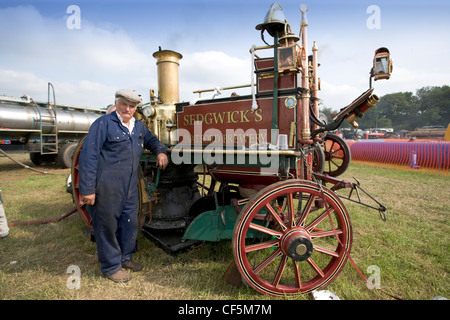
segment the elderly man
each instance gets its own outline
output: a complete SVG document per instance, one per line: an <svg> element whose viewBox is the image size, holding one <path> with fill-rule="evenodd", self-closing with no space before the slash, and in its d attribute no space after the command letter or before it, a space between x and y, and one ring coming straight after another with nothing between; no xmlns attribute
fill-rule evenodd
<svg viewBox="0 0 450 320"><path fill-rule="evenodd" d="M123 268L139 272L143 266L131 259L135 251L138 228L138 207L139 203L137 186L138 182L137 175L140 157L145 147L156 155L156 163L163 171L168 164L168 160L165 147L147 128L133 117L136 107L141 101L141 97L131 90L124 89L116 92L115 106L116 110L97 119L91 126L80 153L79 170L79 187L82 202L91 207L92 222L99 260L102 273L109 279L115 282L125 282L131 280L131 274Z"/></svg>

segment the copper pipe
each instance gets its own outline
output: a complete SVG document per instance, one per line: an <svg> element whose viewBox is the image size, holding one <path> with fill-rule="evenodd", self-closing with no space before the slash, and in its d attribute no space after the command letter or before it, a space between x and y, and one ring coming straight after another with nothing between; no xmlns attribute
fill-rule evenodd
<svg viewBox="0 0 450 320"><path fill-rule="evenodd" d="M302 12L303 16L301 25L302 43L303 50L302 57L302 87L307 90L302 96L302 103L301 122L302 126L301 131L301 140L305 140L309 139L311 134L310 129L309 108L310 96L309 75L308 64L308 60L307 49L308 51L307 27L308 25L305 18L306 12Z"/></svg>
<svg viewBox="0 0 450 320"><path fill-rule="evenodd" d="M313 109L316 116L319 117L319 106L318 93L319 89L318 70L318 49L315 41L312 49L313 53L312 67L313 77L313 88L312 95L314 99L314 109ZM313 123L313 130L317 129L317 125Z"/></svg>

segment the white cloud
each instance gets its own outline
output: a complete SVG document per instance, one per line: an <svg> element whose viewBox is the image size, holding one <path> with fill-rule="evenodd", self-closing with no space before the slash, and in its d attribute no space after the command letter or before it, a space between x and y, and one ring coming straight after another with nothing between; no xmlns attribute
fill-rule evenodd
<svg viewBox="0 0 450 320"><path fill-rule="evenodd" d="M151 83L142 83L141 79L147 79L151 75L156 75L156 67L152 56L142 52L130 36L121 29L109 30L100 28L84 19L80 30L71 30L67 29L64 18L56 19L45 18L33 7L18 6L13 8L0 9L0 30L10 30L0 34L0 42L5 44L0 52L0 94L17 95L27 94L36 100L47 100L47 83L51 82L55 88L57 102L64 104L91 107L104 107L112 102L114 93L119 88L129 87L145 92Z"/></svg>
<svg viewBox="0 0 450 320"><path fill-rule="evenodd" d="M19 97L25 94L32 96L40 96L39 92L47 87L47 83L45 80L38 78L35 74L28 72L19 72L12 70L8 70L0 69L0 94L12 96ZM19 86L11 86L11 84L18 84L22 84Z"/></svg>
<svg viewBox="0 0 450 320"><path fill-rule="evenodd" d="M341 83L334 83L321 80L321 91L319 91L319 97L324 107L330 108L333 110L339 110L349 104L361 94L365 91L360 88Z"/></svg>
<svg viewBox="0 0 450 320"><path fill-rule="evenodd" d="M116 87L103 85L104 84L87 80L81 80L72 82L60 81L52 82L56 95L56 103L61 104L94 108L103 108L113 102L114 98L111 94L115 93ZM39 77L33 73L10 70L0 69L0 95L5 95L15 97L20 97L24 95L28 95L34 100L40 102L47 102L48 98L48 80ZM95 99L96 96L103 97L109 97L109 99ZM50 100L53 101L52 95Z"/></svg>
<svg viewBox="0 0 450 320"><path fill-rule="evenodd" d="M416 70L413 68L406 68L402 66L394 66L394 71L390 80L389 80L392 84L396 90L396 92L405 92L407 91L415 93L416 90L427 86L436 86L449 85L450 73L443 70L441 72L437 72L432 70Z"/></svg>
<svg viewBox="0 0 450 320"><path fill-rule="evenodd" d="M207 51L203 52L187 53L180 62L180 99L187 101L198 97L193 95L193 91L199 90L228 87L240 85L250 84L251 80L251 58L250 53L247 59L232 57L222 52L216 51ZM228 92L224 91L223 96L230 95L232 91ZM247 89L248 95L251 89Z"/></svg>
<svg viewBox="0 0 450 320"><path fill-rule="evenodd" d="M0 29L8 28L13 32L0 34L0 42L10 44L3 47L0 53L0 92L13 96L27 94L38 101L47 100L47 83L51 82L55 88L57 103L90 107L103 107L111 103L114 92L119 88L133 88L143 95L144 101L148 100L148 89L157 90L157 75L156 62L151 53L144 52L133 38L123 30L115 26L97 26L89 21L82 19L81 30L68 30L64 20L45 18L33 7L20 7L0 9ZM180 99L186 101L193 99L195 90L238 85L250 83L251 58L249 53L247 59L233 57L218 51L203 51L201 52L182 53L184 57L180 62Z"/></svg>

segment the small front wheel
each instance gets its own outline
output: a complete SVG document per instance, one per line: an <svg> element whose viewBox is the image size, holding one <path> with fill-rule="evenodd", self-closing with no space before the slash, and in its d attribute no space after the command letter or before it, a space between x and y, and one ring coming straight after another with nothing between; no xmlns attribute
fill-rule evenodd
<svg viewBox="0 0 450 320"><path fill-rule="evenodd" d="M350 149L347 143L342 138L337 135L331 133L327 133L327 134L323 139L324 141L323 146L325 157L325 164L324 168L323 173L331 176L336 177L344 173L347 169L350 163L351 159L351 154Z"/></svg>

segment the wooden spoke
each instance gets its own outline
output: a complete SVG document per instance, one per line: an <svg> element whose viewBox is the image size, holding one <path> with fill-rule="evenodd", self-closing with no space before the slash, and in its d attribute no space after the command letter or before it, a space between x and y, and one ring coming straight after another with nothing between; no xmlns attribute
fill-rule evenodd
<svg viewBox="0 0 450 320"><path fill-rule="evenodd" d="M265 206L265 207L268 211L270 214L275 220L282 229L282 230L286 230L287 228L287 227L281 219L281 218L277 212L274 209L270 203L267 203Z"/></svg>
<svg viewBox="0 0 450 320"><path fill-rule="evenodd" d="M257 266L253 271L257 274L267 266L273 261L281 255L281 250L279 249L275 251L271 254L271 255Z"/></svg>
<svg viewBox="0 0 450 320"><path fill-rule="evenodd" d="M326 210L313 221L307 226L304 228L309 231L310 231L320 223L331 214L334 210L333 208L329 208Z"/></svg>
<svg viewBox="0 0 450 320"><path fill-rule="evenodd" d="M339 254L337 252L327 249L324 248L316 245L314 245L314 250L331 256L338 257L339 257Z"/></svg>
<svg viewBox="0 0 450 320"><path fill-rule="evenodd" d="M315 270L318 275L323 278L324 276L325 278L325 274L324 273L310 257L307 261L311 267Z"/></svg>
<svg viewBox="0 0 450 320"><path fill-rule="evenodd" d="M326 237L335 236L341 234L342 234L342 230L338 229L340 230L323 230L315 232L313 230L310 235L312 239L317 238L322 238Z"/></svg>
<svg viewBox="0 0 450 320"><path fill-rule="evenodd" d="M278 247L279 242L276 238L276 240L269 241L256 244L249 245L245 247L245 252L247 253L259 250L261 250L274 247Z"/></svg>
<svg viewBox="0 0 450 320"><path fill-rule="evenodd" d="M254 223L249 224L249 228L263 233L269 235L277 237L281 237L282 235L282 233L268 228Z"/></svg>
<svg viewBox="0 0 450 320"><path fill-rule="evenodd" d="M296 224L298 226L303 225L304 222L310 212L316 198L316 196L312 195L310 195L303 211L301 215Z"/></svg>

